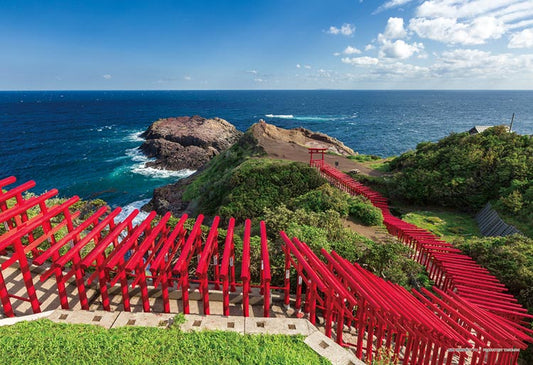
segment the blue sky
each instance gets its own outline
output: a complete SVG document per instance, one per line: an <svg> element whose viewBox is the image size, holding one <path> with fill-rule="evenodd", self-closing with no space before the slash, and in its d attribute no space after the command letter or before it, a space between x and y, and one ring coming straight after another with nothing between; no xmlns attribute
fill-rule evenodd
<svg viewBox="0 0 533 365"><path fill-rule="evenodd" d="M135 89L506 89L533 89L533 0L337 0L201 1L136 1L83 1L79 0L61 1L0 0L0 90Z"/></svg>

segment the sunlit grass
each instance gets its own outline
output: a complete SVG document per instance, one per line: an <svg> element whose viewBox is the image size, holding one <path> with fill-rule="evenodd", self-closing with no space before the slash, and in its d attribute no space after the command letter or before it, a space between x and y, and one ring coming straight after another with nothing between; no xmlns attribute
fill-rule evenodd
<svg viewBox="0 0 533 365"><path fill-rule="evenodd" d="M108 330L98 326L86 325L60 324L43 319L38 321L22 322L12 326L0 327L0 359L10 364L189 364L328 364L327 360L323 359L304 343L302 336L275 335L243 335L233 332L209 331L185 333L176 328L125 327Z"/></svg>
<svg viewBox="0 0 533 365"><path fill-rule="evenodd" d="M405 214L402 218L407 222L417 225L417 226L428 230L447 241L453 241L454 238L458 236L467 238L474 236L481 236L475 220L471 215L459 212L443 211L433 211L415 211Z"/></svg>

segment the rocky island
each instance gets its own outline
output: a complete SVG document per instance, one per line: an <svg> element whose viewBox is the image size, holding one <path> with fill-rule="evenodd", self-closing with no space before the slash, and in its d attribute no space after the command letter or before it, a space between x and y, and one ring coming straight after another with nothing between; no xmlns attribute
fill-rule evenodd
<svg viewBox="0 0 533 365"><path fill-rule="evenodd" d="M141 136L147 140L139 148L148 156L156 160L148 162L145 166L170 170L197 169L204 165L212 158L233 145L242 135L233 125L220 118L207 119L199 116L181 117L160 119L152 124Z"/></svg>

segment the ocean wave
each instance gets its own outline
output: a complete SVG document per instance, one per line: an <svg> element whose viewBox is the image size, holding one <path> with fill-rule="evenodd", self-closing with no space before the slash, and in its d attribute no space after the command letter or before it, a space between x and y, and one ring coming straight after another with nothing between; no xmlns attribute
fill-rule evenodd
<svg viewBox="0 0 533 365"><path fill-rule="evenodd" d="M149 214L149 213L139 210L151 200L149 199L142 199L144 200L135 201L123 207L121 211L115 219L115 222L120 222L127 218L136 208L139 212L135 217L132 222L134 226L135 226L142 222Z"/></svg>
<svg viewBox="0 0 533 365"><path fill-rule="evenodd" d="M289 119L294 119L294 116L292 115L277 115L271 114L267 114L264 116L268 118L272 118Z"/></svg>
<svg viewBox="0 0 533 365"><path fill-rule="evenodd" d="M346 118L345 116L341 117L333 117L311 116L295 116L291 114L285 115L267 114L264 116L268 118L289 119L307 121L332 121L341 120Z"/></svg>
<svg viewBox="0 0 533 365"><path fill-rule="evenodd" d="M192 175L196 170L183 169L183 170L176 171L160 169L155 168L151 167L146 167L144 163L133 165L130 170L134 173L154 178L163 179L174 177L179 178L183 178Z"/></svg>
<svg viewBox="0 0 533 365"><path fill-rule="evenodd" d="M116 125L108 125L104 126L93 129L91 130L97 130L95 131L102 132L104 130L109 130L114 129L112 128Z"/></svg>
<svg viewBox="0 0 533 365"><path fill-rule="evenodd" d="M127 149L125 153L132 161L137 162L142 162L144 163L156 160L153 158L148 158L138 147L134 147L136 148Z"/></svg>
<svg viewBox="0 0 533 365"><path fill-rule="evenodd" d="M129 134L124 138L126 141L133 142L143 142L146 140L140 136L145 132L143 131L136 131Z"/></svg>
<svg viewBox="0 0 533 365"><path fill-rule="evenodd" d="M132 148L126 150L126 155L134 162L138 162L130 167L129 165L129 170L134 173L149 177L160 179L175 178L183 178L192 175L196 170L185 169L177 171L154 168L155 167L148 167L144 164L151 161L155 161L155 158L149 158L145 155L142 152L139 148Z"/></svg>

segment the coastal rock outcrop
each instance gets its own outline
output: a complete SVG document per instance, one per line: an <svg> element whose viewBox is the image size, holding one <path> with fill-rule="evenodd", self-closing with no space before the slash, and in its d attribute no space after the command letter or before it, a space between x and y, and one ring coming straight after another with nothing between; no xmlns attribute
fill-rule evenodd
<svg viewBox="0 0 533 365"><path fill-rule="evenodd" d="M152 124L142 135L146 140L140 148L148 157L155 158L155 161L146 162L146 166L171 170L196 169L208 162L211 158L230 147L242 136L242 132L238 131L233 125L221 118L207 119L199 116L181 117L160 119Z"/></svg>
<svg viewBox="0 0 533 365"><path fill-rule="evenodd" d="M270 155L275 155L280 146L284 144L292 144L307 148L326 148L328 152L343 156L351 156L356 154L352 149L346 146L340 141L323 133L311 131L302 127L295 128L287 130L265 122L264 120L261 120L250 128L251 132L258 142L259 145L265 149L266 153Z"/></svg>

